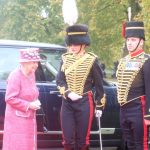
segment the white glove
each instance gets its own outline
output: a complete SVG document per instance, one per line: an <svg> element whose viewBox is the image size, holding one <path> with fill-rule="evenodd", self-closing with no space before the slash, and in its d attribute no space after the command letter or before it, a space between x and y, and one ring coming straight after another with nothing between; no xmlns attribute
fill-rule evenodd
<svg viewBox="0 0 150 150"><path fill-rule="evenodd" d="M36 99L38 100L34 101L35 103L36 104L40 106L41 106L41 104L40 100Z"/></svg>
<svg viewBox="0 0 150 150"><path fill-rule="evenodd" d="M95 110L95 116L99 118L102 116L102 110Z"/></svg>
<svg viewBox="0 0 150 150"><path fill-rule="evenodd" d="M68 98L69 98L73 101L79 100L79 99L83 97L73 92L72 92L68 94Z"/></svg>
<svg viewBox="0 0 150 150"><path fill-rule="evenodd" d="M36 101L30 102L29 107L31 109L36 110L41 108L41 104L39 100L34 100Z"/></svg>

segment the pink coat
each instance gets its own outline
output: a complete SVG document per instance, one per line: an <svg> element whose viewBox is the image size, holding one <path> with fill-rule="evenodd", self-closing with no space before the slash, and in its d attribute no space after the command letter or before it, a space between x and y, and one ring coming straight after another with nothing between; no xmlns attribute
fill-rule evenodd
<svg viewBox="0 0 150 150"><path fill-rule="evenodd" d="M38 97L39 93L35 83L35 75L33 74L29 77L27 77L22 73L20 69L16 69L9 75L5 98L6 104L5 118L4 127L3 146L2 150L37 150L37 135L36 116L36 112L32 110L28 109L29 103L30 102L34 100L38 99Z"/></svg>

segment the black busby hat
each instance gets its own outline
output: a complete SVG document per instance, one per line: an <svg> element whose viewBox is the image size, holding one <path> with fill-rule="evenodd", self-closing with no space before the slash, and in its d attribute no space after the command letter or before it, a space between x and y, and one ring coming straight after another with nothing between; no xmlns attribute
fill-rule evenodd
<svg viewBox="0 0 150 150"><path fill-rule="evenodd" d="M82 24L77 24L75 25L74 25L67 27L66 32L66 36L65 41L67 45L70 45L75 44L73 45L81 44L90 45L90 39L88 33L88 27L86 25Z"/></svg>
<svg viewBox="0 0 150 150"><path fill-rule="evenodd" d="M139 21L131 21L126 23L125 32L125 38L132 37L137 37L145 40L144 27L144 23Z"/></svg>

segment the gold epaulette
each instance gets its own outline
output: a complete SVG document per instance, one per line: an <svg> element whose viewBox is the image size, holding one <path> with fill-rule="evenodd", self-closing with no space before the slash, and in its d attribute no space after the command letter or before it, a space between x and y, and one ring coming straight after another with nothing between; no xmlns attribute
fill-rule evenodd
<svg viewBox="0 0 150 150"><path fill-rule="evenodd" d="M59 90L60 94L64 95L65 93L65 87L61 87L59 86L57 87Z"/></svg>
<svg viewBox="0 0 150 150"><path fill-rule="evenodd" d="M63 95L64 99L65 97L66 99L65 94L68 90L67 89L66 91L64 86L62 87L58 86L57 88L58 88L61 95Z"/></svg>
<svg viewBox="0 0 150 150"><path fill-rule="evenodd" d="M104 95L100 101L100 104L96 104L96 107L99 108L104 108L106 104L106 95L104 93Z"/></svg>
<svg viewBox="0 0 150 150"><path fill-rule="evenodd" d="M73 55L71 53L67 52L63 54L62 53L62 58L68 56L69 55Z"/></svg>
<svg viewBox="0 0 150 150"><path fill-rule="evenodd" d="M63 56L61 56L63 61L65 62L66 58L68 57L72 57L73 54L68 52L65 53L61 55ZM65 67L64 69L64 65L61 66L61 71L63 71L64 73Z"/></svg>
<svg viewBox="0 0 150 150"><path fill-rule="evenodd" d="M89 52L87 53L95 57L99 57L97 55L91 52Z"/></svg>

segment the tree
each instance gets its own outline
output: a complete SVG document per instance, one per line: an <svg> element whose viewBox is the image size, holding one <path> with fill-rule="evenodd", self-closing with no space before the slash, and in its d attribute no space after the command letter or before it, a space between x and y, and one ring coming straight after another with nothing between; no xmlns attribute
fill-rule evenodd
<svg viewBox="0 0 150 150"><path fill-rule="evenodd" d="M0 38L10 39L19 40L33 41L48 42L60 42L60 38L59 34L62 30L63 28L63 24L61 14L61 5L60 1L51 2L47 0L44 1L44 4L42 0L29 0L31 1L25 0L16 0L10 1L12 0L8 0L6 1L1 1L0 10L0 20L1 22L0 27L0 31L1 33ZM46 18L43 17L43 11L47 14Z"/></svg>
<svg viewBox="0 0 150 150"><path fill-rule="evenodd" d="M125 40L125 39L121 37L122 27L122 23L128 20L128 10L127 12L128 7L131 7L132 11L132 20L140 20L139 16L140 16L141 13L143 8L142 4L144 4L142 1L134 0L96 0L92 1L90 0L77 0L79 8L79 12L80 16L78 22L82 22L89 25L90 32L91 36L91 48L100 58L106 65L111 67L114 61L118 60L119 59L123 56L123 50L125 50L124 46ZM149 7L145 8L145 15L148 9L148 8ZM148 1L148 0L146 4L145 2L145 6L147 6Z"/></svg>
<svg viewBox="0 0 150 150"><path fill-rule="evenodd" d="M132 9L132 20L143 20L145 24L146 30L146 39L149 40L150 36L149 31L150 33L150 9L149 11L150 4L149 0L143 0L145 1L137 0L76 0L79 14L78 23L83 23L89 25L89 31L91 39L91 45L88 51L92 51L97 54L103 63L108 67L112 67L113 62L121 58L123 51L123 46L126 40L121 36L122 28L122 23L128 20L127 9L130 6ZM64 39L65 33L64 31L67 26L68 25L64 24L62 13L62 0L29 0L0 0L0 38L9 39L30 41L47 42L60 44L64 44ZM146 41L146 48L149 52L150 41Z"/></svg>
<svg viewBox="0 0 150 150"><path fill-rule="evenodd" d="M110 66L112 65L114 61L115 61L121 57L121 51L123 40L122 36L121 38L122 23L126 17L125 8L125 4L123 4L119 1L115 0L97 0L93 1L89 0L81 0L83 1L79 1L79 6L81 5L80 9L79 7L80 15L79 22L82 22L88 24L89 26L91 38L91 49L100 57L101 61ZM87 5L85 5L85 3L89 5L89 9L87 9ZM85 16L86 13L86 18Z"/></svg>
<svg viewBox="0 0 150 150"><path fill-rule="evenodd" d="M138 17L141 18L142 18L144 22L145 26L146 43L145 48L145 49L147 53L150 53L150 8L149 10L150 6L150 1L148 0L143 0L145 1L141 1L141 3L140 3L142 7L142 12L140 16Z"/></svg>

